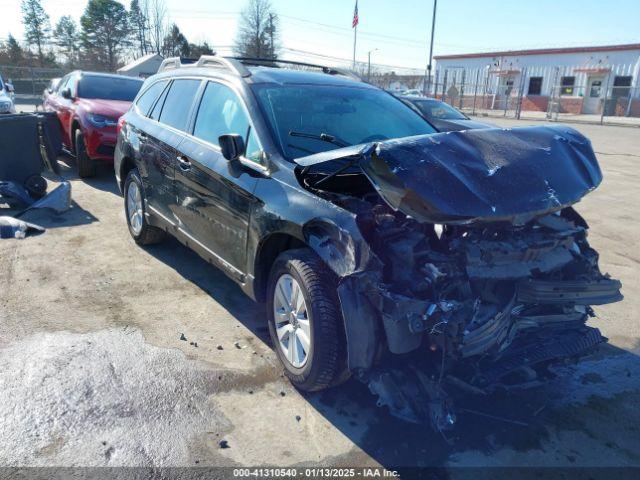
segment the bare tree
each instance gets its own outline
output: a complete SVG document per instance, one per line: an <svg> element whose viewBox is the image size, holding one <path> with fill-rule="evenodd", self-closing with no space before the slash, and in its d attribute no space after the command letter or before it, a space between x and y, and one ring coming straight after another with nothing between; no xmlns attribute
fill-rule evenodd
<svg viewBox="0 0 640 480"><path fill-rule="evenodd" d="M273 59L277 58L279 49L279 24L278 17L273 8L269 0L249 0L246 6L241 13L238 33L235 42L234 48L236 55L247 57L264 58Z"/></svg>
<svg viewBox="0 0 640 480"><path fill-rule="evenodd" d="M161 54L164 40L167 35L169 30L167 10L164 0L147 0L146 5L148 11L146 15L149 23L149 41L151 46L151 50L157 54Z"/></svg>

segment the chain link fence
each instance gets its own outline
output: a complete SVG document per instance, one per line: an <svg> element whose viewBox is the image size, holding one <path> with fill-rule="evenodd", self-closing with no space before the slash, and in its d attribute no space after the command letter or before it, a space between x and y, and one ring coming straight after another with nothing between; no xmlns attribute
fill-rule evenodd
<svg viewBox="0 0 640 480"><path fill-rule="evenodd" d="M528 77L521 75L516 78L507 76L496 79L488 76L483 79L475 78L470 82L465 81L464 75L449 80L446 76L442 80L436 83L431 95L472 116L501 117L527 120L568 121L576 121L588 123L640 125L640 86L631 86L631 77L623 77L621 82L619 77L603 76L589 78L586 84L562 83L559 78L554 78L552 85L546 88L547 95L541 94L542 77Z"/></svg>
<svg viewBox="0 0 640 480"><path fill-rule="evenodd" d="M517 77L503 76L496 79L488 75L483 78L478 74L471 79L462 74L448 76L446 72L441 78L435 77L431 83L431 95L472 116L503 117L527 120L568 121L578 121L591 123L640 125L640 86L631 86L631 77L621 86L618 77L604 76L589 78L586 84L561 83L560 78L554 78L552 86L546 88L547 95L540 95L542 79L538 85L534 77L523 75ZM0 65L0 73L6 82L13 84L17 104L39 105L44 91L51 79L63 77L68 71L62 68L45 68L5 65ZM403 71L382 68L378 65L358 63L355 70L364 80L381 88L398 93L406 92L419 93L425 89L425 76L417 70L407 69ZM340 65L347 70L351 65Z"/></svg>

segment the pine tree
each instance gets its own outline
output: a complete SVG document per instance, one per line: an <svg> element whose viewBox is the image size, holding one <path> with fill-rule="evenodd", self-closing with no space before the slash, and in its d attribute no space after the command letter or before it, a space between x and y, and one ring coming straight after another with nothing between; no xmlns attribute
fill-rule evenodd
<svg viewBox="0 0 640 480"><path fill-rule="evenodd" d="M81 19L81 42L87 53L97 66L111 71L115 70L120 60L120 55L129 44L129 16L124 6L115 0L90 0Z"/></svg>
<svg viewBox="0 0 640 480"><path fill-rule="evenodd" d="M28 44L36 47L38 58L41 66L45 65L45 55L44 48L50 36L50 28L49 17L43 8L39 0L22 0L21 8L23 17L22 22L25 28L25 37Z"/></svg>
<svg viewBox="0 0 640 480"><path fill-rule="evenodd" d="M79 34L77 26L71 16L65 15L60 18L54 29L53 34L56 41L56 45L60 48L63 54L67 59L68 63L73 64L78 60L79 44Z"/></svg>

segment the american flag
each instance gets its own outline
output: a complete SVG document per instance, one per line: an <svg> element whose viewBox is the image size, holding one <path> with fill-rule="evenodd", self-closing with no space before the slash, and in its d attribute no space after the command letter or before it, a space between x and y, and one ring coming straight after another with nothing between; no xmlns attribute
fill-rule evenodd
<svg viewBox="0 0 640 480"><path fill-rule="evenodd" d="M352 28L354 28L358 25L359 21L358 12L358 5L357 0L356 1L354 10L354 14L352 24Z"/></svg>

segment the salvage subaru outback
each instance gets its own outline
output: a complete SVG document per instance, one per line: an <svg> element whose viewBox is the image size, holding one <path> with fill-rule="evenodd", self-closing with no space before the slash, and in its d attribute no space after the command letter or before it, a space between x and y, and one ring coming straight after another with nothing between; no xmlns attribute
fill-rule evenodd
<svg viewBox="0 0 640 480"><path fill-rule="evenodd" d="M587 224L572 206L603 180L589 140L566 126L543 126L441 133L392 95L328 67L316 72L280 68L254 60L206 56L188 66L175 59L165 60L158 74L148 79L129 111L120 120L114 170L123 195L128 230L141 246L160 241L168 232L234 279L250 297L267 305L268 326L275 349L289 379L301 390L314 391L338 384L351 374L365 383L391 413L408 421L429 423L439 431L453 426L456 418L452 398L459 393L486 393L497 389L533 385L549 377L552 364L581 357L606 339L586 321L595 314L590 306L620 301L620 282L600 273L597 253L587 243Z"/></svg>

